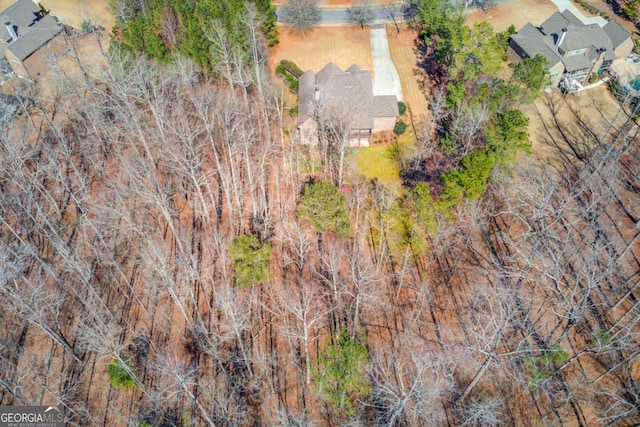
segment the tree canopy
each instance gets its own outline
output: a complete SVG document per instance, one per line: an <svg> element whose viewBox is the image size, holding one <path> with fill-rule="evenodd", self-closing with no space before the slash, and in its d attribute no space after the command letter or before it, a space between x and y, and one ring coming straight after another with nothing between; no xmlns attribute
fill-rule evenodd
<svg viewBox="0 0 640 427"><path fill-rule="evenodd" d="M505 32L496 32L488 22L480 22L470 27L465 25L460 11L447 0L414 0L412 4L417 16L415 25L419 28L421 38L424 43L425 61L429 67L438 100L431 105L438 148L436 154L429 154L431 158L417 159L409 163L418 169L424 165L440 165L439 180L431 180L428 190L435 198L440 197L434 204L440 207L451 206L462 201L476 198L482 194L493 169L496 165L504 166L513 161L518 151L528 151L530 145L527 133L528 119L517 107L531 100L532 96L523 96L528 90L533 96L545 84L548 74L543 56L525 61L516 68L513 78L506 80L501 76L507 60L508 39L516 31L512 25ZM435 173L431 171L426 176L431 177ZM442 162L442 157L446 158L448 162Z"/></svg>
<svg viewBox="0 0 640 427"><path fill-rule="evenodd" d="M421 0L416 3L417 15L417 19L419 23L420 31L419 35L424 41L426 45L433 48L437 59L447 64L451 62L455 50L461 43L462 36L461 32L464 27L464 18L459 10L457 10L449 1L435 0Z"/></svg>
<svg viewBox="0 0 640 427"><path fill-rule="evenodd" d="M351 416L354 411L352 397L369 395L371 386L365 372L365 368L368 362L368 350L363 344L350 337L345 329L341 329L334 334L333 343L324 348L319 357L319 368L316 380L320 393L341 412Z"/></svg>
<svg viewBox="0 0 640 427"><path fill-rule="evenodd" d="M450 66L450 74L456 77L459 73L464 72L466 78L471 79L481 74L495 75L500 69L503 63L502 57L504 49L491 24L483 20L482 22L476 23L473 27L461 26L459 44L454 44L453 62Z"/></svg>
<svg viewBox="0 0 640 427"><path fill-rule="evenodd" d="M341 236L347 236L351 234L351 227L346 199L336 186L332 183L327 181L317 181L305 185L304 192L297 209L297 214L301 219L305 219L310 221L317 232L322 233L328 231L335 231Z"/></svg>
<svg viewBox="0 0 640 427"><path fill-rule="evenodd" d="M485 130L485 134L488 144L488 150L492 152L496 157L497 163L505 163L513 161L518 151L522 151L529 152L531 144L528 139L527 128L530 120L519 110L506 110L497 114L489 127Z"/></svg>
<svg viewBox="0 0 640 427"><path fill-rule="evenodd" d="M538 54L533 57L527 57L515 65L513 75L513 80L523 86L533 95L537 94L543 88L550 84L550 79L548 67L548 60L543 56Z"/></svg>
<svg viewBox="0 0 640 427"><path fill-rule="evenodd" d="M203 0L195 2L188 2L177 0L160 0L149 2L142 8L139 3L128 0L111 0L111 7L117 18L113 33L114 40L122 47L127 50L144 53L161 62L167 62L177 53L188 56L205 72L212 72L216 59L208 33L214 23L218 23L224 31L229 43L235 48L246 53L247 62L250 55L248 32L242 21L246 18L246 7L256 7L260 21L259 24L269 45L277 44L277 34L274 11L269 0Z"/></svg>
<svg viewBox="0 0 640 427"><path fill-rule="evenodd" d="M286 23L290 25L299 32L303 32L317 25L320 19L320 11L318 7L317 0L290 0L281 7L282 20Z"/></svg>
<svg viewBox="0 0 640 427"><path fill-rule="evenodd" d="M233 260L233 265L235 285L242 288L250 286L254 283L261 283L268 279L270 270L271 254L271 245L267 242L262 243L254 233L237 237L233 240L230 249L230 253Z"/></svg>
<svg viewBox="0 0 640 427"><path fill-rule="evenodd" d="M126 391L134 390L136 388L136 384L130 373L131 372L131 368L125 365L125 363L115 358L108 366L107 370L111 381L112 386Z"/></svg>
<svg viewBox="0 0 640 427"><path fill-rule="evenodd" d="M443 201L450 205L458 203L465 199L471 200L479 197L484 191L492 169L495 164L495 157L480 150L471 153L463 157L458 168L443 174L444 188L442 197Z"/></svg>

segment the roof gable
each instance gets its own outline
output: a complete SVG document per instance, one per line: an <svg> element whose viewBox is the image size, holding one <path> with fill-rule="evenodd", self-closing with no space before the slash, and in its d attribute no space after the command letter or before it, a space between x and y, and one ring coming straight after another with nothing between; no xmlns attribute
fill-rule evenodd
<svg viewBox="0 0 640 427"><path fill-rule="evenodd" d="M560 12L556 12L548 18L541 24L540 29L544 35L550 36L554 34L560 34L562 29L568 27L572 22Z"/></svg>
<svg viewBox="0 0 640 427"><path fill-rule="evenodd" d="M337 65L332 62L330 62L317 73L316 78L318 84L324 86L333 76L345 74L345 72L341 70Z"/></svg>
<svg viewBox="0 0 640 427"><path fill-rule="evenodd" d="M630 38L632 38L630 34L614 20L610 20L603 28L604 32L607 34L611 41L613 49L615 49Z"/></svg>
<svg viewBox="0 0 640 427"><path fill-rule="evenodd" d="M374 117L380 112L386 117L398 115L397 102L395 95L377 97L373 96L371 75L369 70L364 70L354 64L345 71L330 62L317 73L308 70L299 80L299 124L303 123L309 118L313 116L314 108L319 105L326 109L329 114L335 114L341 119L351 120L349 124L352 129L372 129Z"/></svg>
<svg viewBox="0 0 640 427"><path fill-rule="evenodd" d="M567 29L566 36L562 38L562 42L560 47L565 53L572 50L583 49L593 47L599 50L603 50L607 51L612 50L612 46L611 41L603 29L598 24L593 24L589 25L584 25L579 27L574 25L569 25Z"/></svg>
<svg viewBox="0 0 640 427"><path fill-rule="evenodd" d="M519 32L511 36L511 40L519 46L521 50L525 52L527 56L534 57L538 54L540 54L546 58L550 67L551 67L561 61L561 56L554 50L554 40L552 36L546 36L538 29L528 22Z"/></svg>
<svg viewBox="0 0 640 427"><path fill-rule="evenodd" d="M346 72L351 73L356 73L362 71L362 70L358 65L354 63L346 70Z"/></svg>
<svg viewBox="0 0 640 427"><path fill-rule="evenodd" d="M567 9L563 10L565 11L560 12L563 17L571 24L578 26L581 26L585 24L575 15L570 11Z"/></svg>
<svg viewBox="0 0 640 427"><path fill-rule="evenodd" d="M310 69L299 78L298 97L299 95L298 112L298 118L301 123L313 115L313 103L315 95L316 79L316 73Z"/></svg>

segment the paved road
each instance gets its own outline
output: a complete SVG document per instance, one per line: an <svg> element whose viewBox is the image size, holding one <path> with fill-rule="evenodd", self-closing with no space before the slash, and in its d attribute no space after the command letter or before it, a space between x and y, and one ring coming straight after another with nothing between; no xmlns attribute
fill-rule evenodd
<svg viewBox="0 0 640 427"><path fill-rule="evenodd" d="M347 9L320 9L320 21L319 25L353 25L350 21ZM375 24L384 23L390 19L388 15L382 8L376 8L372 10L373 20L371 24ZM389 9L394 13L398 20L402 20L402 6L395 6ZM281 12L276 9L276 16L278 21L281 21Z"/></svg>
<svg viewBox="0 0 640 427"><path fill-rule="evenodd" d="M398 101L403 100L401 82L398 73L390 56L389 47L385 28L371 28L370 33L371 47L373 62L373 72L374 76L373 83L373 95L396 95Z"/></svg>

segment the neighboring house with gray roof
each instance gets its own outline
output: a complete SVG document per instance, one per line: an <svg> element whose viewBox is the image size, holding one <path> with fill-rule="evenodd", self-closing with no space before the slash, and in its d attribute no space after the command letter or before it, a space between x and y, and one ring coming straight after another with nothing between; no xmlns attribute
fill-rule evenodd
<svg viewBox="0 0 640 427"><path fill-rule="evenodd" d="M62 26L35 0L19 0L0 13L0 54L6 57L14 73L19 77L35 82L47 69L51 61L67 48L67 44Z"/></svg>
<svg viewBox="0 0 640 427"><path fill-rule="evenodd" d="M304 144L318 144L318 121L331 124L332 129L342 131L350 146L368 146L373 133L393 130L399 114L396 95L373 96L371 74L369 70L364 70L355 64L344 71L331 62L316 73L310 69L299 78L298 131L300 142Z"/></svg>
<svg viewBox="0 0 640 427"><path fill-rule="evenodd" d="M614 21L610 21L603 28L596 24L586 25L568 10L552 14L539 28L528 23L517 33L511 36L509 43L509 56L512 62L516 63L525 58L540 54L548 60L552 87L563 86L567 91L588 80L594 73L607 70L611 64L613 60L626 57L631 51L634 45L630 34Z"/></svg>

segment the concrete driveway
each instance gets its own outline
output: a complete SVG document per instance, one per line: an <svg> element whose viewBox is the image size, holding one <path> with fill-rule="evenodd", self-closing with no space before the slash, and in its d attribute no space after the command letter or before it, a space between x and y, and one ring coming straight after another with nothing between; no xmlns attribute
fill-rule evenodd
<svg viewBox="0 0 640 427"><path fill-rule="evenodd" d="M599 16L590 18L585 17L581 10L580 10L569 0L551 0L558 8L560 12L561 12L567 9L582 21L586 25L594 24L598 24L600 27L604 27L607 23L605 19Z"/></svg>
<svg viewBox="0 0 640 427"><path fill-rule="evenodd" d="M399 101L403 100L402 90L400 78L395 66L390 56L389 47L385 27L381 28L370 28L370 37L373 62L373 95L396 95Z"/></svg>

